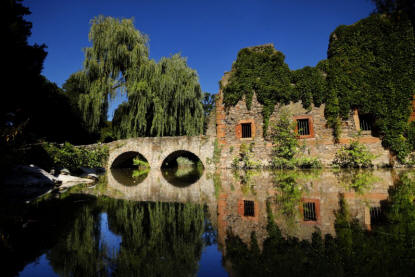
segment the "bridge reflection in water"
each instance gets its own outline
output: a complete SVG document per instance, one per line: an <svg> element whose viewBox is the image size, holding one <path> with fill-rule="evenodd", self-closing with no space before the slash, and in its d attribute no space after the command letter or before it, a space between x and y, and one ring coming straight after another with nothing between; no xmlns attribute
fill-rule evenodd
<svg viewBox="0 0 415 277"><path fill-rule="evenodd" d="M335 218L335 213L339 208L340 195L343 196L350 209L351 216L357 219L364 228L370 229L376 213L381 208L381 202L388 198L388 190L393 184L398 172L390 170L356 171L332 171L328 170L312 171L240 171L222 170L217 172L205 170L199 180L190 186L182 187L175 186L165 179L161 171L156 169L151 169L145 179L140 183L134 186L125 186L110 173L108 177L108 186L116 191L108 196L137 201L195 203L207 204L212 223L218 229L218 242L224 247L227 231L231 231L249 244L251 232L256 232L259 245L267 235L267 202L273 212L276 222L285 236L293 236L302 239L311 239L312 233L319 229L323 235L328 234L335 236L334 222Z"/></svg>
<svg viewBox="0 0 415 277"><path fill-rule="evenodd" d="M201 203L216 202L213 181L211 177L211 173L204 171L200 177L194 183L187 186L175 186L164 177L162 171L158 169L149 169L146 178L135 185L125 185L126 181L132 182L133 178L123 175L121 179L118 169L115 170L111 170L108 174L108 187L115 190L122 195L121 198L131 200L140 201L163 202L173 202L186 203L184 202Z"/></svg>

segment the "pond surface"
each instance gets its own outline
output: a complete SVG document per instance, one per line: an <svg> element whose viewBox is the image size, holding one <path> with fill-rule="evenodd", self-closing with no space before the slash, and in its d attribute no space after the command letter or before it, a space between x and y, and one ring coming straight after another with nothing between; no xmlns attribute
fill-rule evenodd
<svg viewBox="0 0 415 277"><path fill-rule="evenodd" d="M228 171L204 172L198 175L193 170L179 172L173 171L167 173L152 169L142 175L127 170L111 172L95 186L78 189L31 205L2 204L0 212L0 253L2 261L2 276L238 276L412 276L415 271L415 172L399 170L347 171Z"/></svg>

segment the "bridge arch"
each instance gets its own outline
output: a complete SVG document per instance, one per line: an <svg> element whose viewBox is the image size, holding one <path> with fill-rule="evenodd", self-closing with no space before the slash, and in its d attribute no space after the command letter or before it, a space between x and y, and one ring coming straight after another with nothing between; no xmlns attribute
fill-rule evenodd
<svg viewBox="0 0 415 277"><path fill-rule="evenodd" d="M172 152L166 156L163 160L161 164L161 168L166 167L178 166L177 165L177 158L182 157L187 159L197 164L199 161L204 168L204 165L200 158L195 154L192 151L180 149Z"/></svg>
<svg viewBox="0 0 415 277"><path fill-rule="evenodd" d="M190 151L181 149L180 150L176 150L167 155L162 161L160 169L165 180L172 185L178 187L186 187L193 184L197 182L203 174L205 169L203 163L199 157L194 153Z"/></svg>
<svg viewBox="0 0 415 277"><path fill-rule="evenodd" d="M164 178L160 169L164 160L177 151L186 151L190 152L199 158L205 169L211 169L215 168L211 160L214 151L215 137L203 136L197 136L191 137L183 136L181 137L148 137L132 138L114 141L106 144L109 149L109 154L107 162L108 178L108 183L112 186L122 190L125 193L139 193L133 191L142 190L147 190L145 186L152 182L158 183L157 188L161 184L167 188L172 185ZM114 165L128 157L133 154L123 154L129 152L138 153L144 156L152 169L144 181L139 185L127 186L112 174L111 169ZM153 187L151 190L146 192L150 195L155 191ZM206 170L204 170L202 177L206 175ZM200 179L196 182L200 183Z"/></svg>
<svg viewBox="0 0 415 277"><path fill-rule="evenodd" d="M144 155L137 151L129 151L123 152L113 159L112 163L110 164L110 168L131 168L136 167L133 163L133 159L138 158L141 160L148 162Z"/></svg>
<svg viewBox="0 0 415 277"><path fill-rule="evenodd" d="M192 153L199 158L205 168L213 168L214 165L211 160L213 154L215 137L202 136L188 137L182 136L184 137L153 137L133 138L122 140L114 141L107 144L109 148L109 155L107 163L107 168L110 169L116 159L117 159L126 152L137 152L144 156L149 163L151 168L156 169L161 168L163 161L171 154L177 151L187 151Z"/></svg>

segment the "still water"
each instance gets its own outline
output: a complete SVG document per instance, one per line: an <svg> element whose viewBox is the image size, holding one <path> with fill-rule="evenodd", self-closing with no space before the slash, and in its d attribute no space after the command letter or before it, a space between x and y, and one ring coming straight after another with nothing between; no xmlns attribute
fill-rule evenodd
<svg viewBox="0 0 415 277"><path fill-rule="evenodd" d="M196 170L164 171L151 169L144 173L135 173L130 170L113 170L95 186L77 189L54 198L29 205L2 206L0 213L0 252L2 264L2 276L415 276L415 172L400 170L344 171L323 170L317 171L231 171L201 172Z"/></svg>

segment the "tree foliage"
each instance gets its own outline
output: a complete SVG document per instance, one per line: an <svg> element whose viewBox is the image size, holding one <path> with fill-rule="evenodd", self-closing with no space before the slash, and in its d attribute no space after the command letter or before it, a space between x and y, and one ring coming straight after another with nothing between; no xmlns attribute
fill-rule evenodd
<svg viewBox="0 0 415 277"><path fill-rule="evenodd" d="M41 75L44 60L47 54L45 45L29 45L28 38L31 34L32 24L23 18L31 13L29 9L23 6L20 0L1 1L0 7L4 14L2 28L5 55L2 60L3 66L7 69L3 75L5 91L4 96L0 102L0 154L3 158L0 165L4 169L25 161L25 153L17 153L23 145L41 140L45 140L58 142L69 141L73 143L88 143L92 139L80 123L79 112L59 87Z"/></svg>
<svg viewBox="0 0 415 277"><path fill-rule="evenodd" d="M66 143L62 145L57 145L45 143L43 147L53 161L53 167L61 169L64 168L69 169L72 173L80 169L80 167L87 167L91 168L104 167L108 157L108 148L104 146L99 146L94 149L90 149L79 147L78 148L69 143Z"/></svg>
<svg viewBox="0 0 415 277"><path fill-rule="evenodd" d="M372 1L376 6L376 12L379 13L386 13L392 15L396 15L399 17L409 18L411 21L414 28L415 28L415 2L412 0L372 0Z"/></svg>
<svg viewBox="0 0 415 277"><path fill-rule="evenodd" d="M96 131L105 123L108 106L108 96L114 97L118 92L127 93L128 101L119 106L114 115L113 126L115 135L119 138L142 136L193 135L201 133L203 129L203 108L201 103L202 95L196 72L188 67L186 60L178 54L172 56L168 58L162 58L158 63L153 60L149 59L148 38L134 27L133 20L129 19L118 20L114 18L100 16L93 19L89 36L92 46L85 49L85 58L83 70L74 74L67 82L74 80L80 84L71 85L71 90L77 97L77 102L82 112L83 117L90 130Z"/></svg>
<svg viewBox="0 0 415 277"><path fill-rule="evenodd" d="M70 228L60 236L58 243L48 252L47 256L54 271L63 276L189 276L195 275L204 244L203 236L205 216L202 205L193 204L137 202L105 198L101 198L96 201L84 205ZM103 225L101 221L101 213L106 213L108 217L108 227L111 232L123 239L119 247L101 235L106 231L101 229Z"/></svg>

